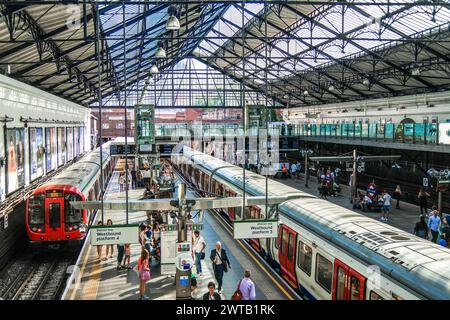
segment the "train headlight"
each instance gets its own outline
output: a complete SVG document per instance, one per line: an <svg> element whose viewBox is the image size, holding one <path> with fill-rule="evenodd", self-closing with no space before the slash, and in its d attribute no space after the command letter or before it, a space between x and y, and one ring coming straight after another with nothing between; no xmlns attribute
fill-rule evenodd
<svg viewBox="0 0 450 320"><path fill-rule="evenodd" d="M78 225L74 225L73 228L75 230L76 230L80 227Z"/></svg>
<svg viewBox="0 0 450 320"><path fill-rule="evenodd" d="M33 227L30 229L34 232L36 232L38 229L39 228Z"/></svg>

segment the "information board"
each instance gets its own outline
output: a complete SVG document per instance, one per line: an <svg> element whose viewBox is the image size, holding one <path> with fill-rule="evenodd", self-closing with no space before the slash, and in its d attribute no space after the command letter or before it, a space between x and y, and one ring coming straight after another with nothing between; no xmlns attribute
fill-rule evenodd
<svg viewBox="0 0 450 320"><path fill-rule="evenodd" d="M91 245L107 245L124 244L128 244L139 243L139 232L138 225L115 225L111 226L91 226L91 236L90 240Z"/></svg>
<svg viewBox="0 0 450 320"><path fill-rule="evenodd" d="M175 275L176 271L176 261L178 252L177 251L178 225L174 224L166 224L161 226L161 274L166 275ZM192 238L192 231L188 229L187 235L187 239L189 242Z"/></svg>
<svg viewBox="0 0 450 320"><path fill-rule="evenodd" d="M278 220L248 220L246 221L234 221L234 238L237 239L276 238L278 235Z"/></svg>

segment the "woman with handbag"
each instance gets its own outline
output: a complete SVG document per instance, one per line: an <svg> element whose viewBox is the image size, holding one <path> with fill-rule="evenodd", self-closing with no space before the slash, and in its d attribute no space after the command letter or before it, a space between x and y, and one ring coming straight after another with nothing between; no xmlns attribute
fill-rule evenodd
<svg viewBox="0 0 450 320"><path fill-rule="evenodd" d="M149 255L149 253L146 249L142 249L140 258L138 259L139 283L140 300L149 300L149 297L145 296L146 284L150 279Z"/></svg>

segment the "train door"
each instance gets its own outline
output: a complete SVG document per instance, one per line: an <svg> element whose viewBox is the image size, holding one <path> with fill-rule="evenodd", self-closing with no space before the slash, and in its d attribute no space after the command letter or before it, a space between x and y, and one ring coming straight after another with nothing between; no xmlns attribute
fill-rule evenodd
<svg viewBox="0 0 450 320"><path fill-rule="evenodd" d="M366 278L339 260L335 258L334 268L334 272L333 289L332 296L333 300L364 300L365 286Z"/></svg>
<svg viewBox="0 0 450 320"><path fill-rule="evenodd" d="M260 212L261 210L259 207L255 206L251 206L246 208L246 219L255 220L259 220L261 216ZM249 239L249 242L253 248L257 250L258 252L261 250L260 241L259 239Z"/></svg>
<svg viewBox="0 0 450 320"><path fill-rule="evenodd" d="M235 214L236 208L234 207L229 207L228 210L228 215L230 220L233 221L235 220ZM228 190L228 196L231 197L236 197L237 195L232 189Z"/></svg>
<svg viewBox="0 0 450 320"><path fill-rule="evenodd" d="M295 288L297 288L297 280L295 272L295 259L296 245L297 241L296 239L297 233L293 230L285 225L281 225L280 229L281 237L279 237L279 246L278 255L281 268L281 273L284 278Z"/></svg>
<svg viewBox="0 0 450 320"><path fill-rule="evenodd" d="M64 211L64 198L52 198L46 197L45 202L46 211L47 215L46 219L48 228L46 234L47 232L48 241L56 241L64 239L64 232L62 224L63 217Z"/></svg>

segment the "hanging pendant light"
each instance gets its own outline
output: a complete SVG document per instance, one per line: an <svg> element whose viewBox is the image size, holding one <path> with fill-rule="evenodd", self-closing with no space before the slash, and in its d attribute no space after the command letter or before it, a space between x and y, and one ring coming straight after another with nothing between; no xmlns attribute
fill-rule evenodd
<svg viewBox="0 0 450 320"><path fill-rule="evenodd" d="M177 17L176 16L177 10L176 6L173 6L173 5L169 7L168 12L170 16L167 21L166 25L166 29L169 30L179 30L180 28L180 23Z"/></svg>
<svg viewBox="0 0 450 320"><path fill-rule="evenodd" d="M164 48L162 47L158 47L158 48L155 54L155 58L159 59L166 58L166 52Z"/></svg>
<svg viewBox="0 0 450 320"><path fill-rule="evenodd" d="M159 73L159 70L157 66L156 65L155 63L150 69L150 73L151 75L155 75Z"/></svg>

